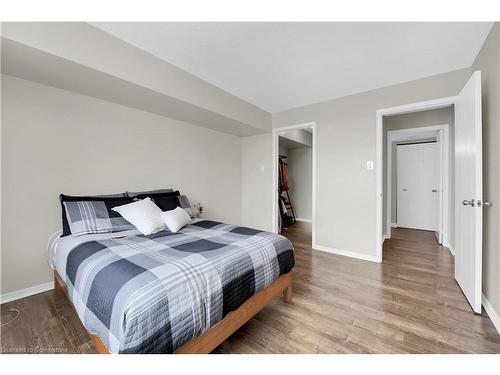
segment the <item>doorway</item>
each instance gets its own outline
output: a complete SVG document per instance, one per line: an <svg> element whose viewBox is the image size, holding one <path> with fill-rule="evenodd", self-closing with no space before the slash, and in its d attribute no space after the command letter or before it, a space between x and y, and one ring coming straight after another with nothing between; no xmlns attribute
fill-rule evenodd
<svg viewBox="0 0 500 375"><path fill-rule="evenodd" d="M385 201L392 193L388 191L385 185L387 182L387 166L390 153L387 150L388 137L384 135L384 119L391 116L418 113L431 110L446 108L454 106L457 98L454 96L394 107L380 109L376 111L376 123L377 145L376 166L378 164L376 180L377 178L376 191L377 200L376 215L376 247L377 261L382 263L383 255L383 242L390 234L391 222L387 213L387 205Z"/></svg>
<svg viewBox="0 0 500 375"><path fill-rule="evenodd" d="M297 224L311 226L312 242L314 244L315 230L315 219L316 139L316 122L308 123L279 128L273 130L273 214L273 232L278 234L282 230Z"/></svg>
<svg viewBox="0 0 500 375"><path fill-rule="evenodd" d="M454 216L455 275L456 280L472 309L476 313L481 313L482 258L482 243L483 229L482 222L483 208L492 206L490 202L483 200L482 183L482 136L481 71L474 71L459 93L455 96L448 97L394 107L376 110L377 157L376 212L376 244L377 260L382 263L383 255L384 227L383 184L383 151L384 147L383 126L384 117L397 114L413 113L452 106L454 107L454 170L456 183L454 186L455 196L453 200Z"/></svg>
<svg viewBox="0 0 500 375"><path fill-rule="evenodd" d="M436 237L439 243L451 248L450 240L451 234L450 219L453 215L449 202L454 197L449 188L449 180L454 178L454 174L450 172L450 154L453 150L450 146L450 125L439 125L387 131L387 146L386 153L387 159L386 174L387 178L386 187L386 220L385 239L391 238L392 228L400 227L432 231L436 233ZM449 121L453 117L452 106L429 113L437 117L449 116Z"/></svg>

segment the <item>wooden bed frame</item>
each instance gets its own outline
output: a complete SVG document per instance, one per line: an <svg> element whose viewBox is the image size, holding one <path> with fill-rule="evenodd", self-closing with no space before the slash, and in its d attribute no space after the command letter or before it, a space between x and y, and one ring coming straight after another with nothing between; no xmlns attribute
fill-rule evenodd
<svg viewBox="0 0 500 375"><path fill-rule="evenodd" d="M255 315L271 302L278 295L283 294L283 298L286 303L291 303L292 299L292 286L293 280L292 273L290 272L281 276L272 284L263 290L255 294L245 302L237 309L227 314L225 318L201 336L197 337L186 343L175 351L176 354L206 354L212 351ZM96 348L97 352L103 354L109 354L110 352L98 336L87 331ZM69 300L65 283L56 271L54 271L54 285L56 291L62 291Z"/></svg>

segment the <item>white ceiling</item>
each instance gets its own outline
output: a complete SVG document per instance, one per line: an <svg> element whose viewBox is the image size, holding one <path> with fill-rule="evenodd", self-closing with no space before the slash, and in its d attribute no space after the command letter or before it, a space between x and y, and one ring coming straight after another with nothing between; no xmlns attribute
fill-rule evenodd
<svg viewBox="0 0 500 375"><path fill-rule="evenodd" d="M471 66L493 23L276 23L197 23L106 22L91 24L257 106L269 112L273 113L300 106L408 81Z"/></svg>
<svg viewBox="0 0 500 375"><path fill-rule="evenodd" d="M293 140L285 137L283 136L279 136L279 146L280 146L286 149L308 148L311 148L311 146Z"/></svg>

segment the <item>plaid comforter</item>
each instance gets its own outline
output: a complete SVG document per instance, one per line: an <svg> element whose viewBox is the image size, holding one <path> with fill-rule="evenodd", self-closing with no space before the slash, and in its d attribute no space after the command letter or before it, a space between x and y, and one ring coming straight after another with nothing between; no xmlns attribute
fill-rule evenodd
<svg viewBox="0 0 500 375"><path fill-rule="evenodd" d="M177 233L163 231L150 235L139 235L85 242L72 249L67 258L66 275L68 293L85 327L91 332L97 334L111 352L130 353L171 353L193 338L201 335L224 318L227 313L236 309L255 293L267 287L281 275L290 272L294 265L293 246L287 239L279 235L247 228L210 221L200 221L185 227Z"/></svg>

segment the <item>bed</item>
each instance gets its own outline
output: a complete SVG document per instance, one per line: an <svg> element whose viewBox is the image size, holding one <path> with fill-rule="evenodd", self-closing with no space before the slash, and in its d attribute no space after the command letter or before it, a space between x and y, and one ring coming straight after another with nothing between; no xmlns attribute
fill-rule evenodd
<svg viewBox="0 0 500 375"><path fill-rule="evenodd" d="M295 263L293 247L289 240L273 233L207 220L195 220L175 234L165 230L146 236L134 229L120 232L61 237L56 233L49 242L49 259L54 271L56 288L65 292L100 353L209 353L277 296L283 293L285 302L291 302L292 286L292 270Z"/></svg>

